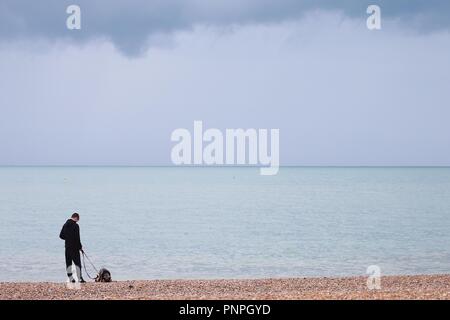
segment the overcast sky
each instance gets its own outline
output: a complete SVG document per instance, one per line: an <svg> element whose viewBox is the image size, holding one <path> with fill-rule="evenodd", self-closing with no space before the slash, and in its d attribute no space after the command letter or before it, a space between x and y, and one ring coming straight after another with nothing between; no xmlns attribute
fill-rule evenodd
<svg viewBox="0 0 450 320"><path fill-rule="evenodd" d="M114 1L0 0L0 165L153 165L170 164L171 132L178 127L192 130L193 120L202 120L205 127L228 128L280 128L280 159L282 165L450 165L450 1L417 1L411 0L367 1L234 0ZM367 4L379 4L382 11L382 30L371 31L366 28ZM66 6L78 3L82 12L82 30L66 29Z"/></svg>

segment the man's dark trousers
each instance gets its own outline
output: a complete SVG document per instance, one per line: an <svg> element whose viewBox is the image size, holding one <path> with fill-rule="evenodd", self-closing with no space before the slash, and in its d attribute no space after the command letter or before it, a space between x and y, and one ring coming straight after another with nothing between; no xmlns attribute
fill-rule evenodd
<svg viewBox="0 0 450 320"><path fill-rule="evenodd" d="M80 278L82 275L81 270L81 266L80 251L77 249L70 248L66 248L65 251L65 257L66 263L67 275L71 278L72 274L70 267L72 266L72 261L78 269L77 270L77 274L79 268L79 272Z"/></svg>

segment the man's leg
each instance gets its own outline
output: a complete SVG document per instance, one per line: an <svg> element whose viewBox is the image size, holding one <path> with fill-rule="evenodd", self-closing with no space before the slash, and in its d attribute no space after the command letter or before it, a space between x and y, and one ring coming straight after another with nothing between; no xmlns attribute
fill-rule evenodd
<svg viewBox="0 0 450 320"><path fill-rule="evenodd" d="M71 249L66 248L65 250L65 254L66 268L67 276L68 276L70 281L72 282L74 281L72 273L72 256L70 250Z"/></svg>
<svg viewBox="0 0 450 320"><path fill-rule="evenodd" d="M80 256L80 251L78 250L74 250L72 259L76 267L77 277L79 281L84 281L82 277L81 261Z"/></svg>

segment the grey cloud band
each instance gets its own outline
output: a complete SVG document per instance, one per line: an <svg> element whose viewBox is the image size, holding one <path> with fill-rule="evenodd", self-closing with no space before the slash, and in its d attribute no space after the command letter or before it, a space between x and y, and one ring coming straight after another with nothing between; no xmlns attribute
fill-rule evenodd
<svg viewBox="0 0 450 320"><path fill-rule="evenodd" d="M148 45L148 37L157 34L167 34L175 31L188 30L197 25L207 25L220 26L259 23L274 23L299 19L309 12L316 10L337 11L349 17L361 17L362 22L366 18L365 11L368 5L377 4L383 9L383 18L399 19L407 27L422 31L450 29L450 0L379 0L375 1L359 0L236 0L218 0L214 1L194 0L120 0L116 1L96 0L42 0L38 1L12 0L1 0L0 5L0 42L29 38L54 40L67 39L83 42L99 38L110 40L124 53L132 55L138 53ZM83 28L81 32L69 32L65 26L66 8L72 4L76 4L82 8Z"/></svg>

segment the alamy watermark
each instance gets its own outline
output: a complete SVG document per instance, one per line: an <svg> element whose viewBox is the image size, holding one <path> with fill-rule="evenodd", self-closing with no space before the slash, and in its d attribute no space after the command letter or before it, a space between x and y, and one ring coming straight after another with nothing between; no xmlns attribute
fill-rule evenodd
<svg viewBox="0 0 450 320"><path fill-rule="evenodd" d="M66 270L68 277L66 284L67 289L74 290L80 290L81 288L80 280L81 278L81 270L79 266L75 265L69 265ZM75 280L73 276L75 274L76 279Z"/></svg>
<svg viewBox="0 0 450 320"><path fill-rule="evenodd" d="M367 18L366 24L368 29L371 30L380 30L381 28L381 8L377 5L369 5L367 8L366 13L371 15Z"/></svg>
<svg viewBox="0 0 450 320"><path fill-rule="evenodd" d="M66 13L70 15L66 18L66 25L67 29L72 30L80 30L81 28L81 8L77 5L69 5L66 10Z"/></svg>
<svg viewBox="0 0 450 320"><path fill-rule="evenodd" d="M81 9L79 5L73 4L66 7L66 13L70 15L66 18L66 25L67 29L72 30L81 30ZM381 9L379 5L372 4L367 7L366 12L369 16L366 21L367 28L370 30L381 30Z"/></svg>
<svg viewBox="0 0 450 320"><path fill-rule="evenodd" d="M367 279L367 288L370 290L380 290L381 288L381 269L379 266L375 265L370 265L369 267L368 265L366 272L369 276Z"/></svg>
<svg viewBox="0 0 450 320"><path fill-rule="evenodd" d="M278 173L279 169L279 129L226 129L224 134L221 130L215 128L211 128L204 130L202 121L194 121L193 134L187 129L183 128L179 128L173 131L171 135L171 141L178 143L173 146L171 153L171 161L176 165L247 165L260 166L260 175L274 175Z"/></svg>

